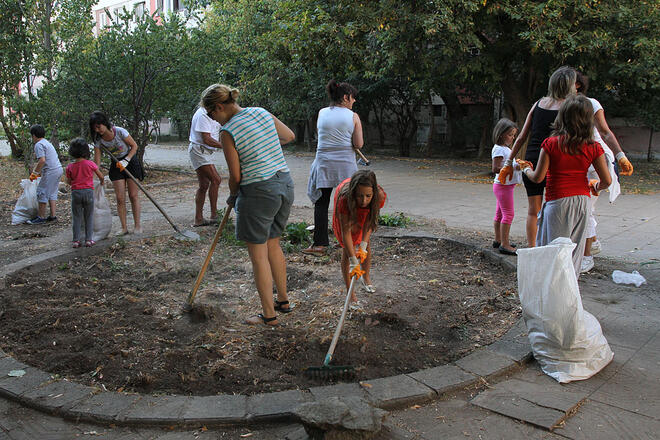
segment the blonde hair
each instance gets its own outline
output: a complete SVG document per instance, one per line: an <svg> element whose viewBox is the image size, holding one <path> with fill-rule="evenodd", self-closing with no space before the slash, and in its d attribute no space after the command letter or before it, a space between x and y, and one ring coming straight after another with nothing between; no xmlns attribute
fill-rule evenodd
<svg viewBox="0 0 660 440"><path fill-rule="evenodd" d="M204 108L208 111L214 110L217 104L226 104L236 102L239 95L238 89L222 84L213 84L205 89L202 93L199 106Z"/></svg>
<svg viewBox="0 0 660 440"><path fill-rule="evenodd" d="M549 80L547 96L556 100L564 99L575 92L574 87L577 77L576 71L572 67L566 66L562 66L553 72Z"/></svg>
<svg viewBox="0 0 660 440"><path fill-rule="evenodd" d="M582 150L582 146L587 143L593 143L593 130L594 124L592 103L588 98L582 95L578 95L567 98L563 103L560 108L556 119L554 123L552 136L560 136L559 146L562 152L573 155L579 154Z"/></svg>
<svg viewBox="0 0 660 440"><path fill-rule="evenodd" d="M517 125L512 121L506 118L501 118L496 124L493 130L492 138L492 142L495 144L501 145L500 141L504 134L511 129L517 129Z"/></svg>

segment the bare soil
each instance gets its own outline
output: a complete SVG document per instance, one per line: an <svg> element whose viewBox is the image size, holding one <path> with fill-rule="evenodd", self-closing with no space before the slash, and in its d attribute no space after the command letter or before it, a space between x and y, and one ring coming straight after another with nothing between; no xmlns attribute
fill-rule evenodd
<svg viewBox="0 0 660 440"><path fill-rule="evenodd" d="M328 257L316 258L293 252L287 255L289 293L295 308L292 313L279 315L279 328L243 325L243 319L261 310L246 249L227 237L219 244L192 313L182 313L182 307L208 249L214 228L200 228L202 243L182 242L165 236L126 243L120 241L103 255L76 259L38 276L19 273L8 280L7 287L0 295L0 347L26 363L84 384L101 385L111 390L209 395L219 393L253 393L286 390L327 384L331 381L306 378L303 368L321 365L342 309L345 293L339 270L340 249L335 249ZM520 311L515 293L515 276L486 261L480 252L445 240L387 238L375 234L372 277L377 293L357 292L364 308L350 312L332 364L355 366L357 381L409 372L450 362L481 346L492 343L518 320Z"/></svg>

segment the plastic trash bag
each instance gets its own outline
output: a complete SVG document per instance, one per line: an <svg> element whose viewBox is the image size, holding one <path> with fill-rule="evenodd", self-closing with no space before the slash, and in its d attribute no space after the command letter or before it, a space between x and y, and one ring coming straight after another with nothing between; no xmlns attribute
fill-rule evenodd
<svg viewBox="0 0 660 440"><path fill-rule="evenodd" d="M94 199L93 222L93 229L92 240L97 241L103 240L110 234L112 227L112 217L109 203L105 194L104 186L96 179L94 181Z"/></svg>
<svg viewBox="0 0 660 440"><path fill-rule="evenodd" d="M568 238L562 237L554 240L546 246L518 250L518 290L529 338L534 356L544 372L561 383L587 379L597 373L612 360L613 354L603 334L599 323L595 317L583 309L578 284L572 259L572 252L576 245Z"/></svg>
<svg viewBox="0 0 660 440"><path fill-rule="evenodd" d="M20 184L23 189L23 192L19 198L12 213L12 225L16 225L24 223L36 217L38 213L38 202L36 193L37 185L41 178L37 178L34 182L27 179L22 179Z"/></svg>
<svg viewBox="0 0 660 440"><path fill-rule="evenodd" d="M612 278L615 283L620 284L633 284L637 287L639 287L647 281L638 271L634 271L631 273L624 272L619 270L615 270L612 274Z"/></svg>

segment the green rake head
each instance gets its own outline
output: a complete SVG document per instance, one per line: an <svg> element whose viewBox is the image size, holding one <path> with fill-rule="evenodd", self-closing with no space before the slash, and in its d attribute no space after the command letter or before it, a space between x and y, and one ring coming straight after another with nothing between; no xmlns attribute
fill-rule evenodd
<svg viewBox="0 0 660 440"><path fill-rule="evenodd" d="M325 365L318 367L307 367L304 371L305 376L316 379L326 380L339 379L352 379L355 375L355 368L352 366L340 366Z"/></svg>

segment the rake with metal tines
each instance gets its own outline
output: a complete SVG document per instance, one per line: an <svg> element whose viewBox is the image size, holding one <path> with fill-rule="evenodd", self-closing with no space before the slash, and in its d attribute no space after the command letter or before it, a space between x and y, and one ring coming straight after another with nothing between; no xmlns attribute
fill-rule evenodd
<svg viewBox="0 0 660 440"><path fill-rule="evenodd" d="M304 370L304 374L309 377L324 379L334 379L349 378L354 376L355 370L353 366L336 366L330 365L345 319L348 308L351 295L357 279L357 275L354 275L351 279L350 286L347 293L341 317L338 325L336 329L330 346L325 358L322 366L316 367L308 367Z"/></svg>

